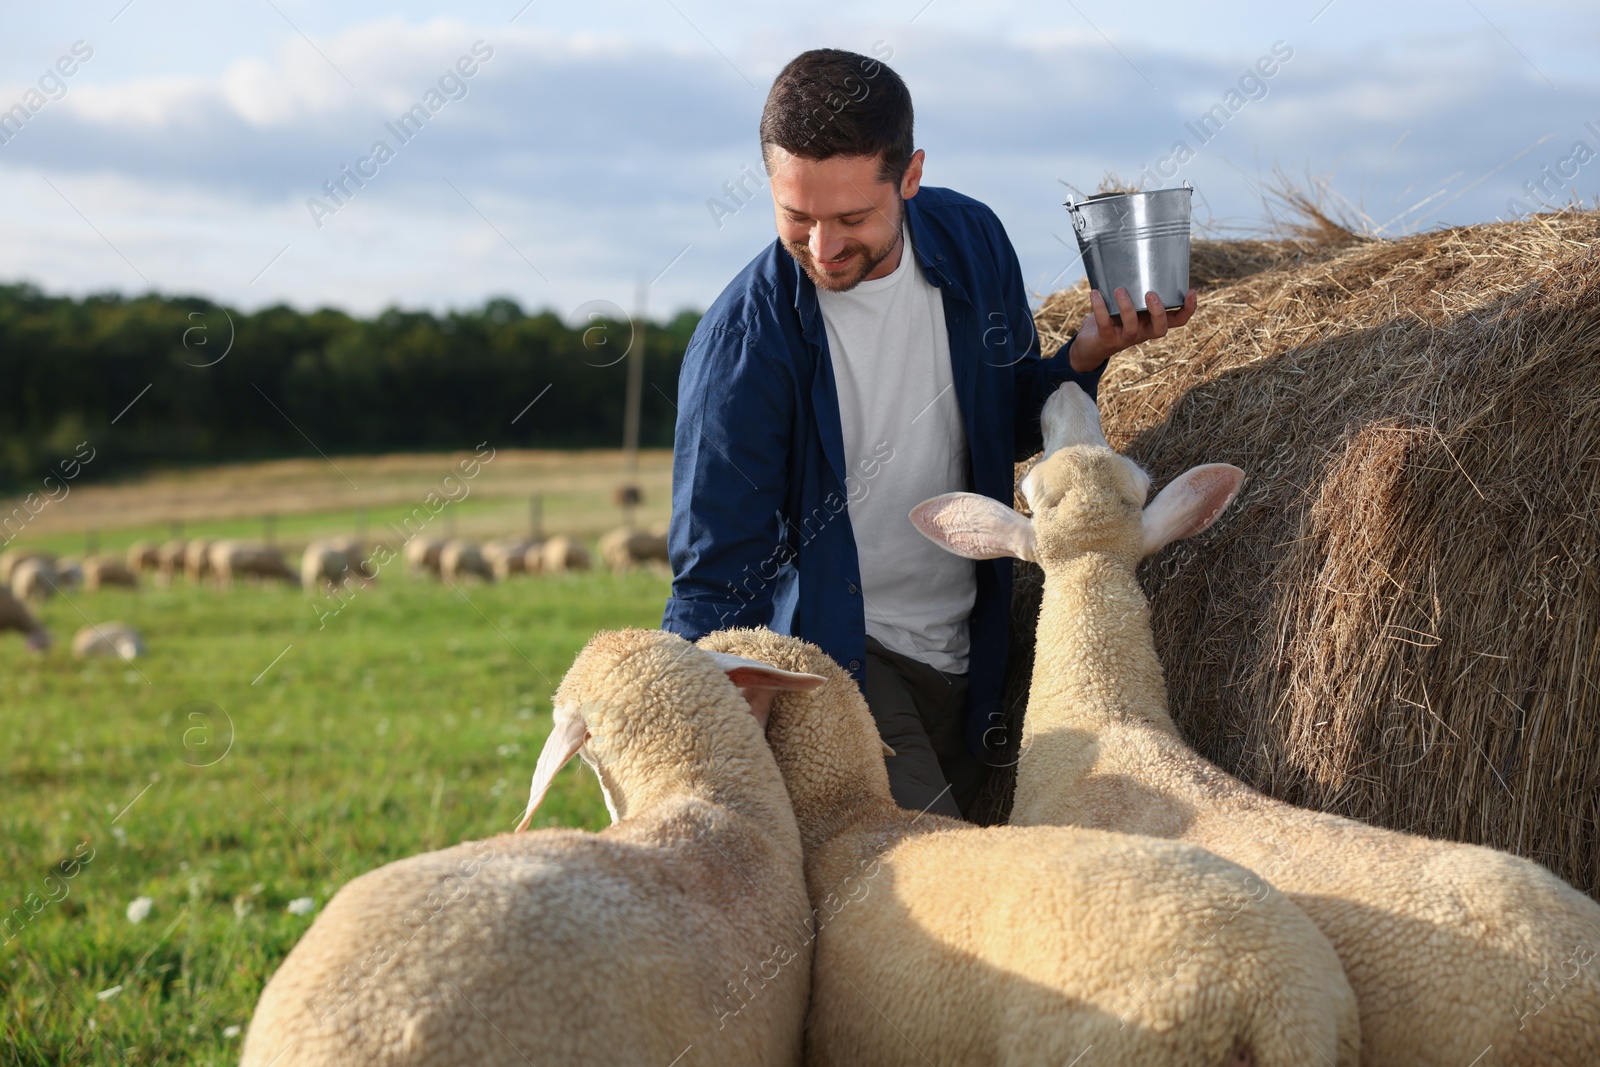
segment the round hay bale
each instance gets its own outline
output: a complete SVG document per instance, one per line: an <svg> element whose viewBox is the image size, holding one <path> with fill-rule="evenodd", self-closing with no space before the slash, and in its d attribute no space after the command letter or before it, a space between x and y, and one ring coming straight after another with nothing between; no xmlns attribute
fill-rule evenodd
<svg viewBox="0 0 1600 1067"><path fill-rule="evenodd" d="M1492 845L1537 860L1591 895L1600 893L1600 214L1571 212L1380 241L1357 239L1286 251L1267 265L1203 293L1201 310L1188 329L1114 357L1099 390L1108 440L1148 468L1158 487L1193 464L1229 461L1248 472L1240 498L1213 530L1161 553L1141 570L1176 723L1199 751L1262 791L1287 801L1425 835ZM1037 568L1018 566L1007 710L1021 721L1040 591ZM1054 294L1038 313L1041 335L1061 341L1084 315L1087 293ZM991 820L1005 811L1006 774L991 789Z"/></svg>

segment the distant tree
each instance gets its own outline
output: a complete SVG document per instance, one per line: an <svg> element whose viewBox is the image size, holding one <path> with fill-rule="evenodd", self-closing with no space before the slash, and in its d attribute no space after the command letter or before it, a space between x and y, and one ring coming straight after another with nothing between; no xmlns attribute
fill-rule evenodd
<svg viewBox="0 0 1600 1067"><path fill-rule="evenodd" d="M87 439L97 454L84 476L98 478L160 464L181 464L310 454L469 448L486 439L497 447L619 447L622 437L626 351L633 336L630 322L598 319L570 327L551 312L526 314L515 301L496 297L475 310L435 314L391 308L368 320L327 308L305 314L282 305L246 314L200 297L95 295L80 299L47 295L31 285L0 285L0 486L15 490L37 480ZM671 445L678 369L699 315L684 311L670 321L646 325L641 444Z"/></svg>

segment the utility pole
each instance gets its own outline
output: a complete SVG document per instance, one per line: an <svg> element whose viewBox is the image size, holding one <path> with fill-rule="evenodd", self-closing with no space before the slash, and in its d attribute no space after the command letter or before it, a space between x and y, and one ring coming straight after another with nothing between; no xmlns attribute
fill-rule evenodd
<svg viewBox="0 0 1600 1067"><path fill-rule="evenodd" d="M630 332L626 386L624 421L624 484L617 490L616 501L623 513L624 524L630 527L634 524L635 510L642 500L642 492L637 484L638 454L641 412L644 351L646 332L646 306L647 286L641 275L636 292L636 309Z"/></svg>

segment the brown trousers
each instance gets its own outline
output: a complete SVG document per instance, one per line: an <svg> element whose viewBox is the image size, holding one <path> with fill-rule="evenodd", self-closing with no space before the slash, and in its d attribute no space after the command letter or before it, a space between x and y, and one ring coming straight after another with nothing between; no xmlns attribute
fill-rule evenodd
<svg viewBox="0 0 1600 1067"><path fill-rule="evenodd" d="M970 753L965 743L967 676L945 674L925 663L891 651L869 636L866 641L866 674L865 697L883 741L897 753L886 760L893 798L900 807L960 818L970 806L987 774L987 766Z"/></svg>

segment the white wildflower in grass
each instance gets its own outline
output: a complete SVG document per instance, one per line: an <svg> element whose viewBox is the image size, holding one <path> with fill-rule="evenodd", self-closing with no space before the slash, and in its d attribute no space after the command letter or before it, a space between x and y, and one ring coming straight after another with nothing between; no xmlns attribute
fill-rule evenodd
<svg viewBox="0 0 1600 1067"><path fill-rule="evenodd" d="M115 997L123 991L123 986L119 984L95 993L97 1000L102 1001L106 1001Z"/></svg>
<svg viewBox="0 0 1600 1067"><path fill-rule="evenodd" d="M286 910L291 914L298 916L308 915L316 908L312 897L301 897L291 900L288 904Z"/></svg>
<svg viewBox="0 0 1600 1067"><path fill-rule="evenodd" d="M241 1026L237 1025L231 1025L224 1028L222 1032L222 1037L231 1039L238 1036L241 1032Z"/></svg>
<svg viewBox="0 0 1600 1067"><path fill-rule="evenodd" d="M134 899L128 906L126 910L126 916L131 923L138 924L147 918L153 906L153 899L147 896L141 896Z"/></svg>

